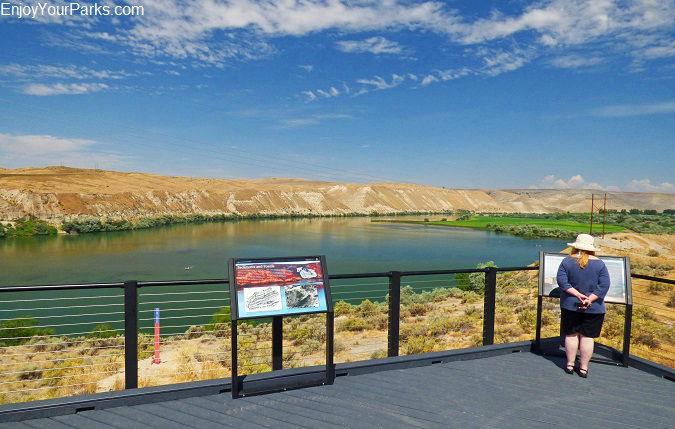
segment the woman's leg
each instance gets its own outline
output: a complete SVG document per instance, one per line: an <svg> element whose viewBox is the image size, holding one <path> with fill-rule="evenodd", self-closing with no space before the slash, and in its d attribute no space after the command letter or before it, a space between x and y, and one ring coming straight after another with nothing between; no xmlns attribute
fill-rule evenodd
<svg viewBox="0 0 675 429"><path fill-rule="evenodd" d="M581 335L580 342L580 351L581 349L580 358L580 369L587 370L588 368L588 364L593 353L594 347L594 339L592 338Z"/></svg>
<svg viewBox="0 0 675 429"><path fill-rule="evenodd" d="M573 366L576 359L577 349L578 351L580 341L579 338L580 334L576 333L574 334L566 335L565 340L565 348L567 359L567 366Z"/></svg>

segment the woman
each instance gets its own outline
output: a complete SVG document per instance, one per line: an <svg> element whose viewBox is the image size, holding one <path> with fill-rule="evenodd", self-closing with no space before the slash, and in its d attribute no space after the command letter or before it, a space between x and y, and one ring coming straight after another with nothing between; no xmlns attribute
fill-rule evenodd
<svg viewBox="0 0 675 429"><path fill-rule="evenodd" d="M557 283L562 289L560 302L561 308L561 324L563 333L565 337L565 346L567 361L565 372L569 374L573 374L577 350L581 351L580 355L579 376L587 378L589 361L592 355L594 347L594 338L599 337L606 310L604 299L610 287L610 280L608 271L604 263L595 256L594 238L587 234L579 234L574 243L568 243L573 249L571 255L562 261L557 274Z"/></svg>

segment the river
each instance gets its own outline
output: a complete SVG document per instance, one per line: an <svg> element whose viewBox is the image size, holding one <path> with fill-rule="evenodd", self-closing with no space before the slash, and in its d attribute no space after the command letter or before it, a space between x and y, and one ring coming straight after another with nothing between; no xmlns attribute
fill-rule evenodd
<svg viewBox="0 0 675 429"><path fill-rule="evenodd" d="M166 226L157 229L81 235L1 239L0 244L0 286L13 286L66 283L113 282L128 280L167 280L227 278L226 260L230 257L270 257L275 256L326 255L329 273L344 273L471 268L480 262L493 261L499 266L522 266L537 261L539 251L558 251L566 247L565 240L544 238L528 240L505 234L450 227L378 223L360 218L332 218L234 221L221 223L189 224ZM0 302L3 319L29 313L36 317L43 315L54 317L62 312L50 311L51 297L70 297L69 304L90 302L79 298L96 296L97 291L82 291L76 293L6 294L0 300L24 299L21 303ZM357 287L340 290L336 299L359 298L383 299L386 294L385 278L361 283L361 293L352 293ZM151 294L144 296L142 291L141 310L148 313L153 306L168 307ZM111 322L117 327L121 321L120 312L110 312L110 316L91 319L91 323ZM72 327L55 326L58 332L86 332L92 327L83 323ZM120 306L121 290L115 289L114 296L95 302ZM67 311L76 315L96 313L96 308L81 308ZM162 292L181 292L185 289L162 289ZM61 325L41 321L41 326ZM202 314L188 311L177 315ZM80 320L66 317L62 322ZM53 301L63 307L64 301ZM421 288L426 286L420 281L417 285ZM428 286L441 286L431 282Z"/></svg>

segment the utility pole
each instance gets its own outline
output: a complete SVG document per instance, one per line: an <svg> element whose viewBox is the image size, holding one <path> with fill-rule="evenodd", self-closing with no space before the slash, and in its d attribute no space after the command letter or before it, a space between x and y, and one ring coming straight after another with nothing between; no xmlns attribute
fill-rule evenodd
<svg viewBox="0 0 675 429"><path fill-rule="evenodd" d="M606 217L607 205L607 194L605 193L602 198L601 198L599 193L597 199L598 203L596 205L596 200L595 195L597 194L592 194L591 199L591 206L590 229L589 234L593 234L593 216L596 209L599 214L602 210L602 238L604 238L605 232ZM600 205L600 201L602 201L602 206Z"/></svg>

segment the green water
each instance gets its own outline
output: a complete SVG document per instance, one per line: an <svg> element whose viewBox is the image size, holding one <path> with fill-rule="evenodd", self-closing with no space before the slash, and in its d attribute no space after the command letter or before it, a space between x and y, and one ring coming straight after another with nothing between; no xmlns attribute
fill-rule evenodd
<svg viewBox="0 0 675 429"><path fill-rule="evenodd" d="M0 286L103 282L118 282L126 280L169 280L227 278L226 260L230 257L263 257L325 254L329 273L346 273L469 268L475 267L477 263L492 260L499 266L522 266L537 260L539 251L558 251L565 247L565 240L551 239L526 240L518 237L468 229L416 225L373 223L367 218L322 218L316 219L265 220L166 226L157 229L71 236L0 239ZM111 322L116 327L121 326L122 289L109 289L104 291L80 291L0 294L0 318L5 319L28 313L40 319L41 325L71 325L54 327L58 333L87 332L94 323ZM202 322L220 305L226 304L226 287L205 286L186 288L144 288L140 289L141 327L151 327L150 312L156 306L163 308L163 323L175 320L176 330L192 321L184 318L191 315ZM386 294L386 278L353 282L334 282L335 299L383 299ZM451 279L410 279L406 283L420 288L452 285ZM165 303L189 299L210 299L194 303ZM212 307L212 309L178 311L179 309ZM103 312L112 314L99 316L77 316ZM56 308L75 305L79 308L70 309ZM85 298L101 295L107 296L101 299ZM72 313L73 317L55 317ZM177 295L157 296L169 292ZM196 294L185 295L188 290Z"/></svg>

